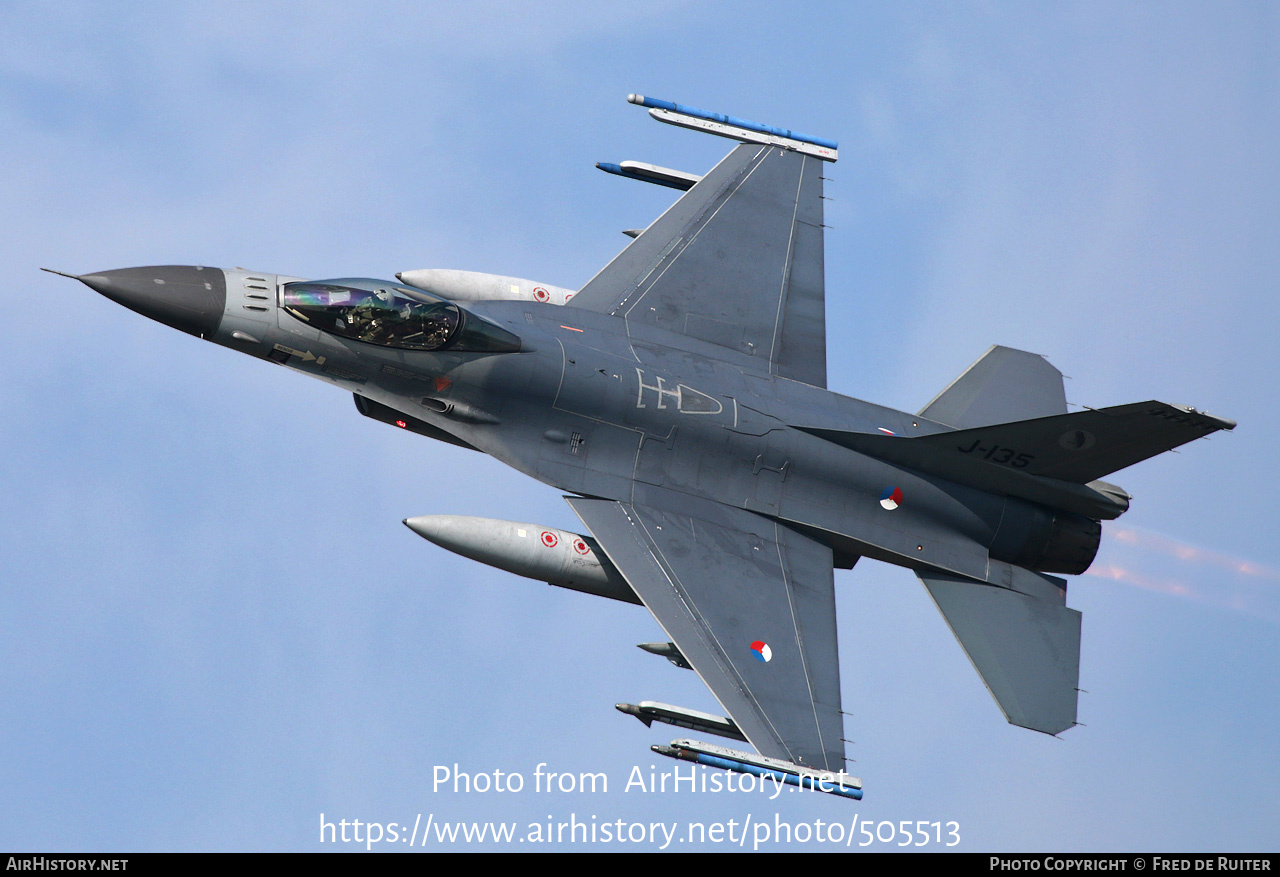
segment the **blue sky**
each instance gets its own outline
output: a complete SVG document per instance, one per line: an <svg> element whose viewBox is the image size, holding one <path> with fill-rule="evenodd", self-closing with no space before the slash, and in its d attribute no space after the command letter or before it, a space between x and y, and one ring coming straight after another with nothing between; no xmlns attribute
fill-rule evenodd
<svg viewBox="0 0 1280 877"><path fill-rule="evenodd" d="M1280 714L1280 554L1272 441L1276 431L1280 98L1280 14L1269 4L767 4L97 4L1 6L0 101L4 294L0 436L7 453L0 507L1 848L51 850L318 850L319 816L366 820L583 821L850 820L958 821L965 850L1274 850ZM667 768L646 747L674 736L615 713L613 703L651 698L714 711L715 702L695 677L633 647L661 634L646 612L512 577L437 550L399 524L408 515L458 513L578 527L559 494L487 459L361 419L343 393L151 323L38 266L81 272L144 264L236 265L303 276L385 276L416 267L464 268L580 286L671 200L670 192L601 175L591 164L632 158L703 173L728 143L655 124L623 100L632 90L839 139L842 153L828 186L827 283L831 389L914 411L994 342L1043 353L1068 376L1068 401L1093 407L1156 398L1239 419L1240 427L1115 476L1136 498L1131 512L1109 529L1094 574L1073 579L1068 603L1085 613L1080 726L1057 740L1007 726L913 575L868 561L836 576L847 730L865 801L623 792L632 766ZM471 771L604 771L607 795L433 793L435 765Z"/></svg>

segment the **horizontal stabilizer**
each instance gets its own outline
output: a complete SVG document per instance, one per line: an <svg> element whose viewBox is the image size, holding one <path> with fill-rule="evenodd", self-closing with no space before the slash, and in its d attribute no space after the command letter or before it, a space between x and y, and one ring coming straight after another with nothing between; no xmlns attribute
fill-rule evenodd
<svg viewBox="0 0 1280 877"><path fill-rule="evenodd" d="M1076 724L1080 645L1081 614L1056 599L1044 599L1027 595L1038 591L1050 594L1065 586L1064 580L1011 566L1015 587L1003 587L936 572L917 573L974 667L1010 723L1048 734L1057 734Z"/></svg>
<svg viewBox="0 0 1280 877"><path fill-rule="evenodd" d="M1128 509L1129 497L1122 489L1099 481L1089 484L1075 484L1030 474L1026 469L994 464L976 455L959 453L952 439L959 432L945 432L932 436L913 438L799 426L802 430L852 450L924 473L981 489L1024 499L1035 503L1101 520L1116 519Z"/></svg>
<svg viewBox="0 0 1280 877"><path fill-rule="evenodd" d="M1149 401L1016 422L1004 423L913 439L956 454L997 466L1021 470L1030 474L1083 484L1219 430L1235 428L1235 422L1208 415L1185 406Z"/></svg>
<svg viewBox="0 0 1280 877"><path fill-rule="evenodd" d="M1065 414L1067 410L1062 374L1040 355L1001 346L994 346L919 412L921 416L958 429Z"/></svg>
<svg viewBox="0 0 1280 877"><path fill-rule="evenodd" d="M902 437L795 425L800 429L853 450L932 475L1100 519L1115 519L1128 508L1128 496L1121 489L1097 480L1110 473L1219 430L1233 430L1236 423L1183 406L1151 401L913 437Z"/></svg>

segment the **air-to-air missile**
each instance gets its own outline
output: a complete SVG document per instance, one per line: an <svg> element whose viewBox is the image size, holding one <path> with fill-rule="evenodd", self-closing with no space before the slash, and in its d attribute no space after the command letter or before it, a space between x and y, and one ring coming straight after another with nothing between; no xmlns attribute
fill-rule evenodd
<svg viewBox="0 0 1280 877"><path fill-rule="evenodd" d="M642 701L638 704L619 703L615 705L618 711L635 717L649 728L656 721L695 731L702 732L746 742L746 738L731 719L724 717L653 701Z"/></svg>
<svg viewBox="0 0 1280 877"><path fill-rule="evenodd" d="M456 515L431 515L406 519L403 523L417 534L439 546L470 559L519 575L568 589L635 604L641 603L622 576L610 562L591 537L534 524Z"/></svg>
<svg viewBox="0 0 1280 877"><path fill-rule="evenodd" d="M636 161L624 161L620 163L598 162L596 168L608 173L683 191L687 191L702 178L698 175Z"/></svg>
<svg viewBox="0 0 1280 877"><path fill-rule="evenodd" d="M847 775L841 771L836 773L814 770L781 760L688 739L677 739L666 745L652 745L652 751L669 757L741 773L770 778L790 785L859 800L863 797L861 779Z"/></svg>

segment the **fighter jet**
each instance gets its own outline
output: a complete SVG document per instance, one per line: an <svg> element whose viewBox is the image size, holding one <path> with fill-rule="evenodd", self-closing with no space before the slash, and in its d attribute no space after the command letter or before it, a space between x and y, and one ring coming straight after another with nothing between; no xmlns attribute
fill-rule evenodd
<svg viewBox="0 0 1280 877"><path fill-rule="evenodd" d="M907 567L919 577L1009 723L1056 736L1076 724L1081 614L1066 605L1067 576L1086 572L1098 551L1102 523L1126 512L1131 496L1102 477L1235 423L1192 408L1152 401L1068 413L1061 373L1038 354L994 346L916 414L880 406L828 391L824 274L823 167L839 158L835 141L631 94L657 120L737 141L731 152L704 176L633 162L599 164L609 173L682 191L672 205L578 291L517 278L439 269L401 272L392 280L355 277L314 280L265 272L193 266L129 268L76 276L90 288L139 313L192 335L328 382L352 394L361 415L489 455L564 493L587 532L441 514L405 520L415 532L451 550L521 575L648 608L670 640L641 646L699 674L728 715L718 716L652 701L617 706L649 725L656 721L749 744L756 752L679 739L655 752L861 797L861 782L846 776L833 570L867 558Z"/></svg>

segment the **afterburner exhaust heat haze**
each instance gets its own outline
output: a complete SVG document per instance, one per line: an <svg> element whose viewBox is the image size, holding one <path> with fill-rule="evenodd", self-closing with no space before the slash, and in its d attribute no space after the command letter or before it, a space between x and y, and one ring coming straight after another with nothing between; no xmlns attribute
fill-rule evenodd
<svg viewBox="0 0 1280 877"><path fill-rule="evenodd" d="M668 756L861 798L861 781L847 774L832 571L868 558L907 567L918 575L1009 722L1055 736L1076 724L1081 615L1067 606L1067 575L1083 574L1096 556L1103 523L1126 512L1130 496L1104 476L1235 423L1183 405L1152 401L1067 413L1061 373L1039 355L993 346L917 414L881 407L827 390L824 270L823 167L838 158L836 142L632 94L659 121L738 141L705 176L634 161L598 165L610 173L683 192L649 228L626 230L631 243L579 291L518 278L439 269L405 270L391 280L357 277L311 280L265 272L192 266L126 268L71 277L136 312L209 341L332 383L353 395L359 413L423 436L479 451L564 492L584 527L581 533L528 523L434 514L404 521L414 532L446 549L520 575L648 608L669 638L641 647L699 674L728 715L719 716L654 701L616 705L626 715L732 741L725 747L682 737L653 749Z"/></svg>

